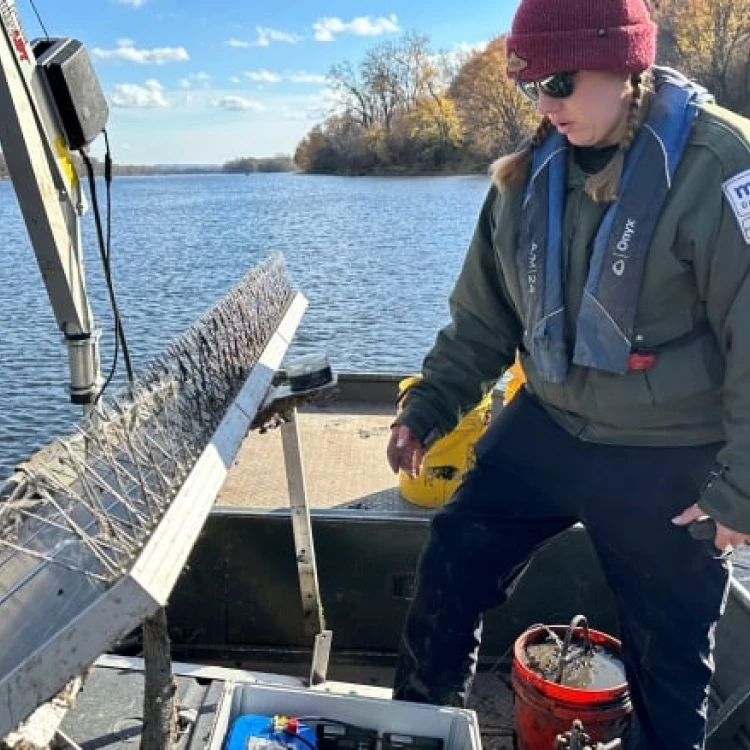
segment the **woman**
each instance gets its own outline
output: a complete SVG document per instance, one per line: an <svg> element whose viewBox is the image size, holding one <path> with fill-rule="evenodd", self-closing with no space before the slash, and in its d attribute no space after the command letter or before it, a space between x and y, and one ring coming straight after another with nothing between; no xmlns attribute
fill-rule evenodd
<svg viewBox="0 0 750 750"><path fill-rule="evenodd" d="M417 591L405 626L394 698L463 705L472 684L483 611L504 601L537 548L577 521L586 526L618 605L626 667L636 717L626 741L627 749L692 750L703 747L713 631L726 601L730 549L750 539L750 122L714 105L706 91L675 72L655 67L656 28L640 0L522 0L507 40L508 73L536 105L542 121L528 147L495 163L493 182L450 302L452 318L423 362L423 380L410 390L387 447L391 468L418 472L424 451L481 398L520 353L527 387L505 408L476 447L476 464L448 505L436 515L419 565ZM692 539L686 525L706 515L716 523L714 543Z"/></svg>

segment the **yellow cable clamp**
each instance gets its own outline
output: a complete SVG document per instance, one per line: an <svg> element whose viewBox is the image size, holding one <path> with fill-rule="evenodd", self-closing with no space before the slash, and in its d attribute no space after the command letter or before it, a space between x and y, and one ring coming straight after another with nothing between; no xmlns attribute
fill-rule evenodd
<svg viewBox="0 0 750 750"><path fill-rule="evenodd" d="M78 183L78 177L72 159L70 152L63 137L58 135L54 141L54 145L57 156L61 164L63 171L72 187L77 187Z"/></svg>

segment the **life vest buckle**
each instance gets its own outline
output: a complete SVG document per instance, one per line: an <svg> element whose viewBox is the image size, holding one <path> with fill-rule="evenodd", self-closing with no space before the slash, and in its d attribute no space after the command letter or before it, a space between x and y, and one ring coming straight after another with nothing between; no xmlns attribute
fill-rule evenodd
<svg viewBox="0 0 750 750"><path fill-rule="evenodd" d="M627 361L627 371L643 371L648 370L653 367L656 362L657 355L653 353L637 352L631 352Z"/></svg>

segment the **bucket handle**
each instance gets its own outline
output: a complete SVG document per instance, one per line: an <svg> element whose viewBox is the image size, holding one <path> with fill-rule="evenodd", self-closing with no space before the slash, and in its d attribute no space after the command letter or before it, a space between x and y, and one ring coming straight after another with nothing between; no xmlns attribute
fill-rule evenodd
<svg viewBox="0 0 750 750"><path fill-rule="evenodd" d="M590 639L589 629L587 619L584 615L580 614L572 618L565 635L559 661L557 674L555 680L556 684L561 684L564 670L566 657L573 638L574 632L577 628L582 627L584 631L585 645L585 653L590 654L593 648Z"/></svg>
<svg viewBox="0 0 750 750"><path fill-rule="evenodd" d="M528 628L527 632L539 629L544 630L550 638L556 645L558 648L562 649L563 642L554 630L548 625L540 622L533 624ZM524 650L528 659L528 643L524 644Z"/></svg>

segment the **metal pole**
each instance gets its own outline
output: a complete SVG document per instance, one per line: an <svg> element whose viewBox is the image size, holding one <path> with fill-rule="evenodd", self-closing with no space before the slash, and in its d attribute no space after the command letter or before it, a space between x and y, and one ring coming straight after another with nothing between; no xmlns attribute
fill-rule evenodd
<svg viewBox="0 0 750 750"><path fill-rule="evenodd" d="M298 569L304 622L307 632L313 636L320 633L326 628L320 595L308 500L305 483L304 470L297 419L296 409L292 407L289 420L284 422L281 427L281 433L291 510L292 524Z"/></svg>

